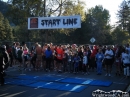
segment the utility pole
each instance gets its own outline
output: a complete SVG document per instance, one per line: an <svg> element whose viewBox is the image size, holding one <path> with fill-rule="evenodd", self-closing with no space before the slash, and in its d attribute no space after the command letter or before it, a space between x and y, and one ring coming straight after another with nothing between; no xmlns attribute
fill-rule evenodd
<svg viewBox="0 0 130 97"><path fill-rule="evenodd" d="M44 17L46 17L46 0L44 0Z"/></svg>
<svg viewBox="0 0 130 97"><path fill-rule="evenodd" d="M47 30L44 29L45 37L45 42L48 42L48 35ZM46 17L46 0L44 0L44 17Z"/></svg>

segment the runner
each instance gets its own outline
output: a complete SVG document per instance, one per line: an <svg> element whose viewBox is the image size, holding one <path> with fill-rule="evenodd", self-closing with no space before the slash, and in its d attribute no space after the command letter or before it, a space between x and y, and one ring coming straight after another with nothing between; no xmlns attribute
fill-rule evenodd
<svg viewBox="0 0 130 97"><path fill-rule="evenodd" d="M120 76L121 74L121 67L122 69L121 64L121 55L123 51L123 47L121 46L117 46L116 50L115 51L115 59L116 71L116 76Z"/></svg>
<svg viewBox="0 0 130 97"><path fill-rule="evenodd" d="M43 70L46 70L46 60L45 51L47 50L48 46L48 45L49 44L45 43L42 49L42 66Z"/></svg>
<svg viewBox="0 0 130 97"><path fill-rule="evenodd" d="M62 50L61 45L59 45L56 50L57 56L56 55L57 59L57 69L59 73L62 72L62 68L63 60L63 48Z"/></svg>
<svg viewBox="0 0 130 97"><path fill-rule="evenodd" d="M18 57L19 65L19 69L20 71L22 66L23 60L23 48L24 47L20 46L20 51L19 49L17 53Z"/></svg>
<svg viewBox="0 0 130 97"><path fill-rule="evenodd" d="M84 53L83 58L83 67L82 65L83 74L88 74L88 60L87 55L88 54Z"/></svg>
<svg viewBox="0 0 130 97"><path fill-rule="evenodd" d="M13 61L13 65L17 64L16 63L17 58L16 49L16 43L14 41L12 48Z"/></svg>
<svg viewBox="0 0 130 97"><path fill-rule="evenodd" d="M49 71L50 73L51 69L51 63L52 55L52 51L48 45L47 51L46 49L45 53L46 63L46 72Z"/></svg>
<svg viewBox="0 0 130 97"><path fill-rule="evenodd" d="M70 74L73 70L73 65L72 67L73 63L72 65L73 56L72 58L72 52L70 51L67 58L68 59L67 68L68 66L68 71Z"/></svg>
<svg viewBox="0 0 130 97"><path fill-rule="evenodd" d="M37 44L36 49L36 54L37 58L36 59L36 71L40 70L40 67L42 63L42 54L43 54L41 45L39 44Z"/></svg>
<svg viewBox="0 0 130 97"><path fill-rule="evenodd" d="M96 55L95 60L96 58L97 70L97 75L101 75L102 73L102 62L104 58L104 56L101 49L99 49L98 53Z"/></svg>
<svg viewBox="0 0 130 97"><path fill-rule="evenodd" d="M26 45L25 47L24 45L23 50L23 61L25 71L27 68L28 62L28 58L29 50Z"/></svg>
<svg viewBox="0 0 130 97"><path fill-rule="evenodd" d="M124 74L126 78L130 76L130 72L129 74L130 70L129 72L130 66L130 55L128 49L126 49L124 53L122 55L122 59L124 67Z"/></svg>
<svg viewBox="0 0 130 97"><path fill-rule="evenodd" d="M81 73L83 70L82 71L83 60L83 56L82 47L79 47L78 52L78 56L80 57L79 64L78 68L80 69L78 69Z"/></svg>
<svg viewBox="0 0 130 97"><path fill-rule="evenodd" d="M67 50L66 48L63 48L63 71L66 72L68 71L67 66L67 61L68 57Z"/></svg>
<svg viewBox="0 0 130 97"><path fill-rule="evenodd" d="M90 63L91 61L90 66L90 68L93 72L96 67L95 56L96 55L98 50L97 51L97 46L95 45L94 44L93 48L90 58Z"/></svg>
<svg viewBox="0 0 130 97"><path fill-rule="evenodd" d="M91 51L89 46L87 46L87 52L88 64L88 68L87 66L88 70L88 74L90 70L89 71L91 63L90 57L91 55Z"/></svg>
<svg viewBox="0 0 130 97"><path fill-rule="evenodd" d="M113 51L111 50L110 46L108 46L106 51L105 52L105 59L106 71L106 75L104 76L111 76L112 65L113 63L113 58L112 60L114 53L113 55Z"/></svg>
<svg viewBox="0 0 130 97"><path fill-rule="evenodd" d="M3 86L5 81L4 78L5 74L4 70L7 68L5 68L7 63L9 62L9 56L6 50L4 49L7 49L2 47L4 46L0 47L0 85Z"/></svg>
<svg viewBox="0 0 130 97"><path fill-rule="evenodd" d="M74 59L74 72L75 74L79 72L78 68L79 70L79 64L80 58L77 53L76 55L75 53L74 57L73 61Z"/></svg>
<svg viewBox="0 0 130 97"><path fill-rule="evenodd" d="M9 55L10 59L9 66L12 67L13 63L13 58L12 49L7 43L6 45L6 49Z"/></svg>

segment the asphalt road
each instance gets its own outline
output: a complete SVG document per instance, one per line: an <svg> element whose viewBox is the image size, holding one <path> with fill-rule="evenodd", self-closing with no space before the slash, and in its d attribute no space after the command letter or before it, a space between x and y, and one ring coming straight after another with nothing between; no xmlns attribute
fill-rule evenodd
<svg viewBox="0 0 130 97"><path fill-rule="evenodd" d="M108 87L96 86L92 86L88 85L88 87L84 90L78 93L74 92L63 91L47 89L35 88L23 86L13 85L9 85L1 86L0 89L0 97L92 97L92 92L98 89L108 92L112 90L119 90L124 91L130 82L130 78L124 78L124 76L123 75L119 76L116 76L114 72L115 69L113 68L112 72L111 77L107 77L105 76L105 72L104 70L102 75L97 75L96 72L90 72L90 75L84 75L81 73L76 74L68 73L58 73L54 71L50 72L38 71L19 71L17 66L13 66L15 67L9 67L7 71L6 70L7 75L6 78L10 78L14 76L22 75L26 74L27 75L42 76L46 75L57 76L67 77L78 78L88 78L92 79L103 80L111 81L114 83Z"/></svg>

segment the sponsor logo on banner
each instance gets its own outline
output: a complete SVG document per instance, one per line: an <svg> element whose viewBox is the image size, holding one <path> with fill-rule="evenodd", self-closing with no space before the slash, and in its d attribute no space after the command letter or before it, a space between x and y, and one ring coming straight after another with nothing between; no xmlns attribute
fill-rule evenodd
<svg viewBox="0 0 130 97"><path fill-rule="evenodd" d="M38 28L38 18L30 18L30 28Z"/></svg>

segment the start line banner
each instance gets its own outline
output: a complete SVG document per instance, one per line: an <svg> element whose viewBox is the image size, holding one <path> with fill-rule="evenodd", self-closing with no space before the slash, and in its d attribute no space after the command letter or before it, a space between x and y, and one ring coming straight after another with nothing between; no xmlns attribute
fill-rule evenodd
<svg viewBox="0 0 130 97"><path fill-rule="evenodd" d="M28 20L28 29L31 29L29 30L34 29L53 29L68 28L81 28L81 19L80 15L75 15L77 16L68 16L54 17L29 17Z"/></svg>

